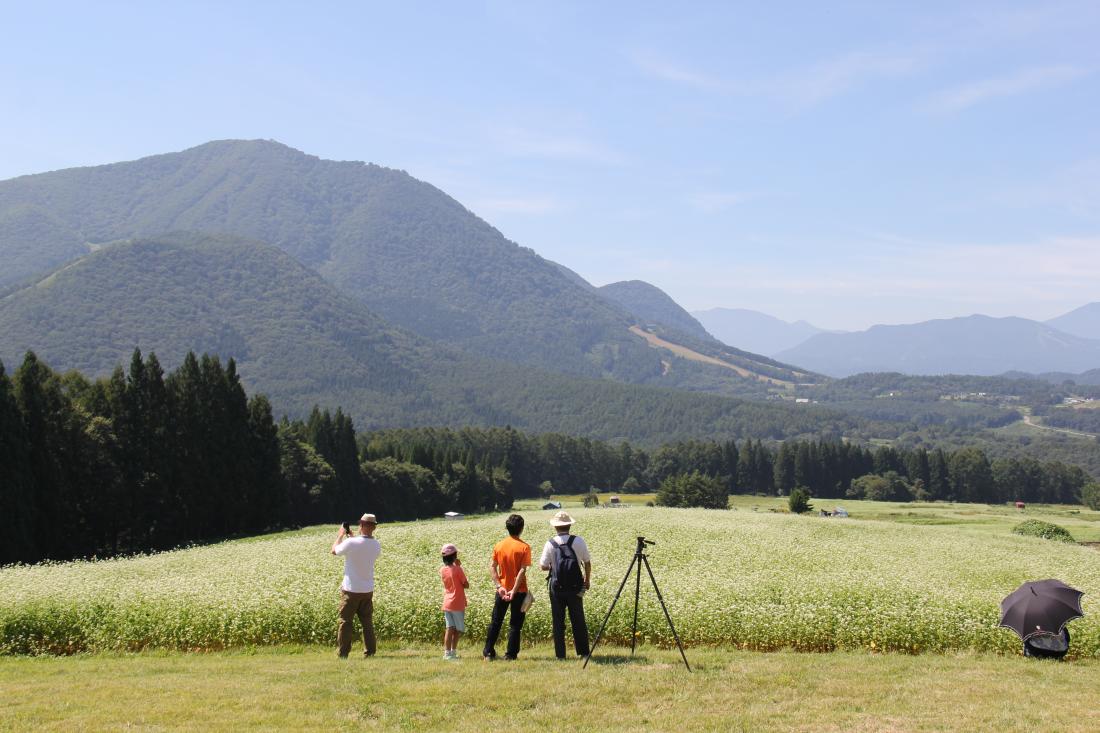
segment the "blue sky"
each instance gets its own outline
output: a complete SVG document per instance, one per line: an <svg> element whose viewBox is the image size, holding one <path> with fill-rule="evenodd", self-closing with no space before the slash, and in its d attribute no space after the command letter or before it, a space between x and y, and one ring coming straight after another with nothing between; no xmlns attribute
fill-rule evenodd
<svg viewBox="0 0 1100 733"><path fill-rule="evenodd" d="M1047 319L1100 297L1100 2L626 3L32 3L4 2L0 40L0 178L184 149L215 138L271 138L324 158L366 160L404 170L445 190L510 238L600 284L635 278L655 283L689 309L747 307L833 329L981 313Z"/></svg>

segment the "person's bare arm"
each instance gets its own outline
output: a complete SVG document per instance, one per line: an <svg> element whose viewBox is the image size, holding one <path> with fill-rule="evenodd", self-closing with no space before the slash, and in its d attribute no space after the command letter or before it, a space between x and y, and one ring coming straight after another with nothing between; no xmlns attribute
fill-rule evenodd
<svg viewBox="0 0 1100 733"><path fill-rule="evenodd" d="M590 561L584 561L584 588L589 590L590 584L591 568L592 566Z"/></svg>
<svg viewBox="0 0 1100 733"><path fill-rule="evenodd" d="M470 587L468 579L463 569L461 571L461 560L457 558L455 560L455 565L459 567L463 577L462 586L464 589L468 589Z"/></svg>
<svg viewBox="0 0 1100 733"><path fill-rule="evenodd" d="M496 592L502 596L506 592L501 583L498 567L494 559L490 563L490 574L496 588Z"/></svg>
<svg viewBox="0 0 1100 733"><path fill-rule="evenodd" d="M332 546L331 550L331 554L336 555L338 546L342 543L346 536L346 532L343 526L341 526L338 532L337 537Z"/></svg>
<svg viewBox="0 0 1100 733"><path fill-rule="evenodd" d="M525 577L527 568L527 566L521 568L517 574L516 579L514 583L512 588L508 592L508 596L509 598L514 595L517 589Z"/></svg>

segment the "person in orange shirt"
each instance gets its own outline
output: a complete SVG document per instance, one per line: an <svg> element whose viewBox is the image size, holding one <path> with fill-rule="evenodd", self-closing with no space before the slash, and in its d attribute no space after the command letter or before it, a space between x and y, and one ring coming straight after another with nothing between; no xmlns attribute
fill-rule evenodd
<svg viewBox="0 0 1100 733"><path fill-rule="evenodd" d="M521 632L525 617L522 607L528 591L526 579L527 568L531 565L531 550L529 545L520 539L524 526L524 520L521 515L511 514L504 524L510 536L495 544L489 572L497 588L490 626L483 651L483 659L488 660L496 659L495 645L503 624L505 612L510 609L509 630L505 659L513 660L518 657Z"/></svg>

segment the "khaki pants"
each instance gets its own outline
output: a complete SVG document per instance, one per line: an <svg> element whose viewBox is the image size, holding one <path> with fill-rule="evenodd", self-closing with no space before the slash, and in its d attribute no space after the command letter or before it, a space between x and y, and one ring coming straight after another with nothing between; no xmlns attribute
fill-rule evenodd
<svg viewBox="0 0 1100 733"><path fill-rule="evenodd" d="M348 657L355 636L354 625L354 619L357 615L362 626L363 638L366 656L373 656L376 651L376 643L373 626L373 592L357 593L341 590L341 599L339 607L338 640L338 652L340 657Z"/></svg>

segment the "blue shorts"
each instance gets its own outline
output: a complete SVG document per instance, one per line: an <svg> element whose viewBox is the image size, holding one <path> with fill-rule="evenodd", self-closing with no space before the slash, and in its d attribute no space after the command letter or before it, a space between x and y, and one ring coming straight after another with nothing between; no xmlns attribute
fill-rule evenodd
<svg viewBox="0 0 1100 733"><path fill-rule="evenodd" d="M464 618L465 612L463 611L449 611L445 610L444 613L447 628L453 627L460 633L465 633L465 628Z"/></svg>

